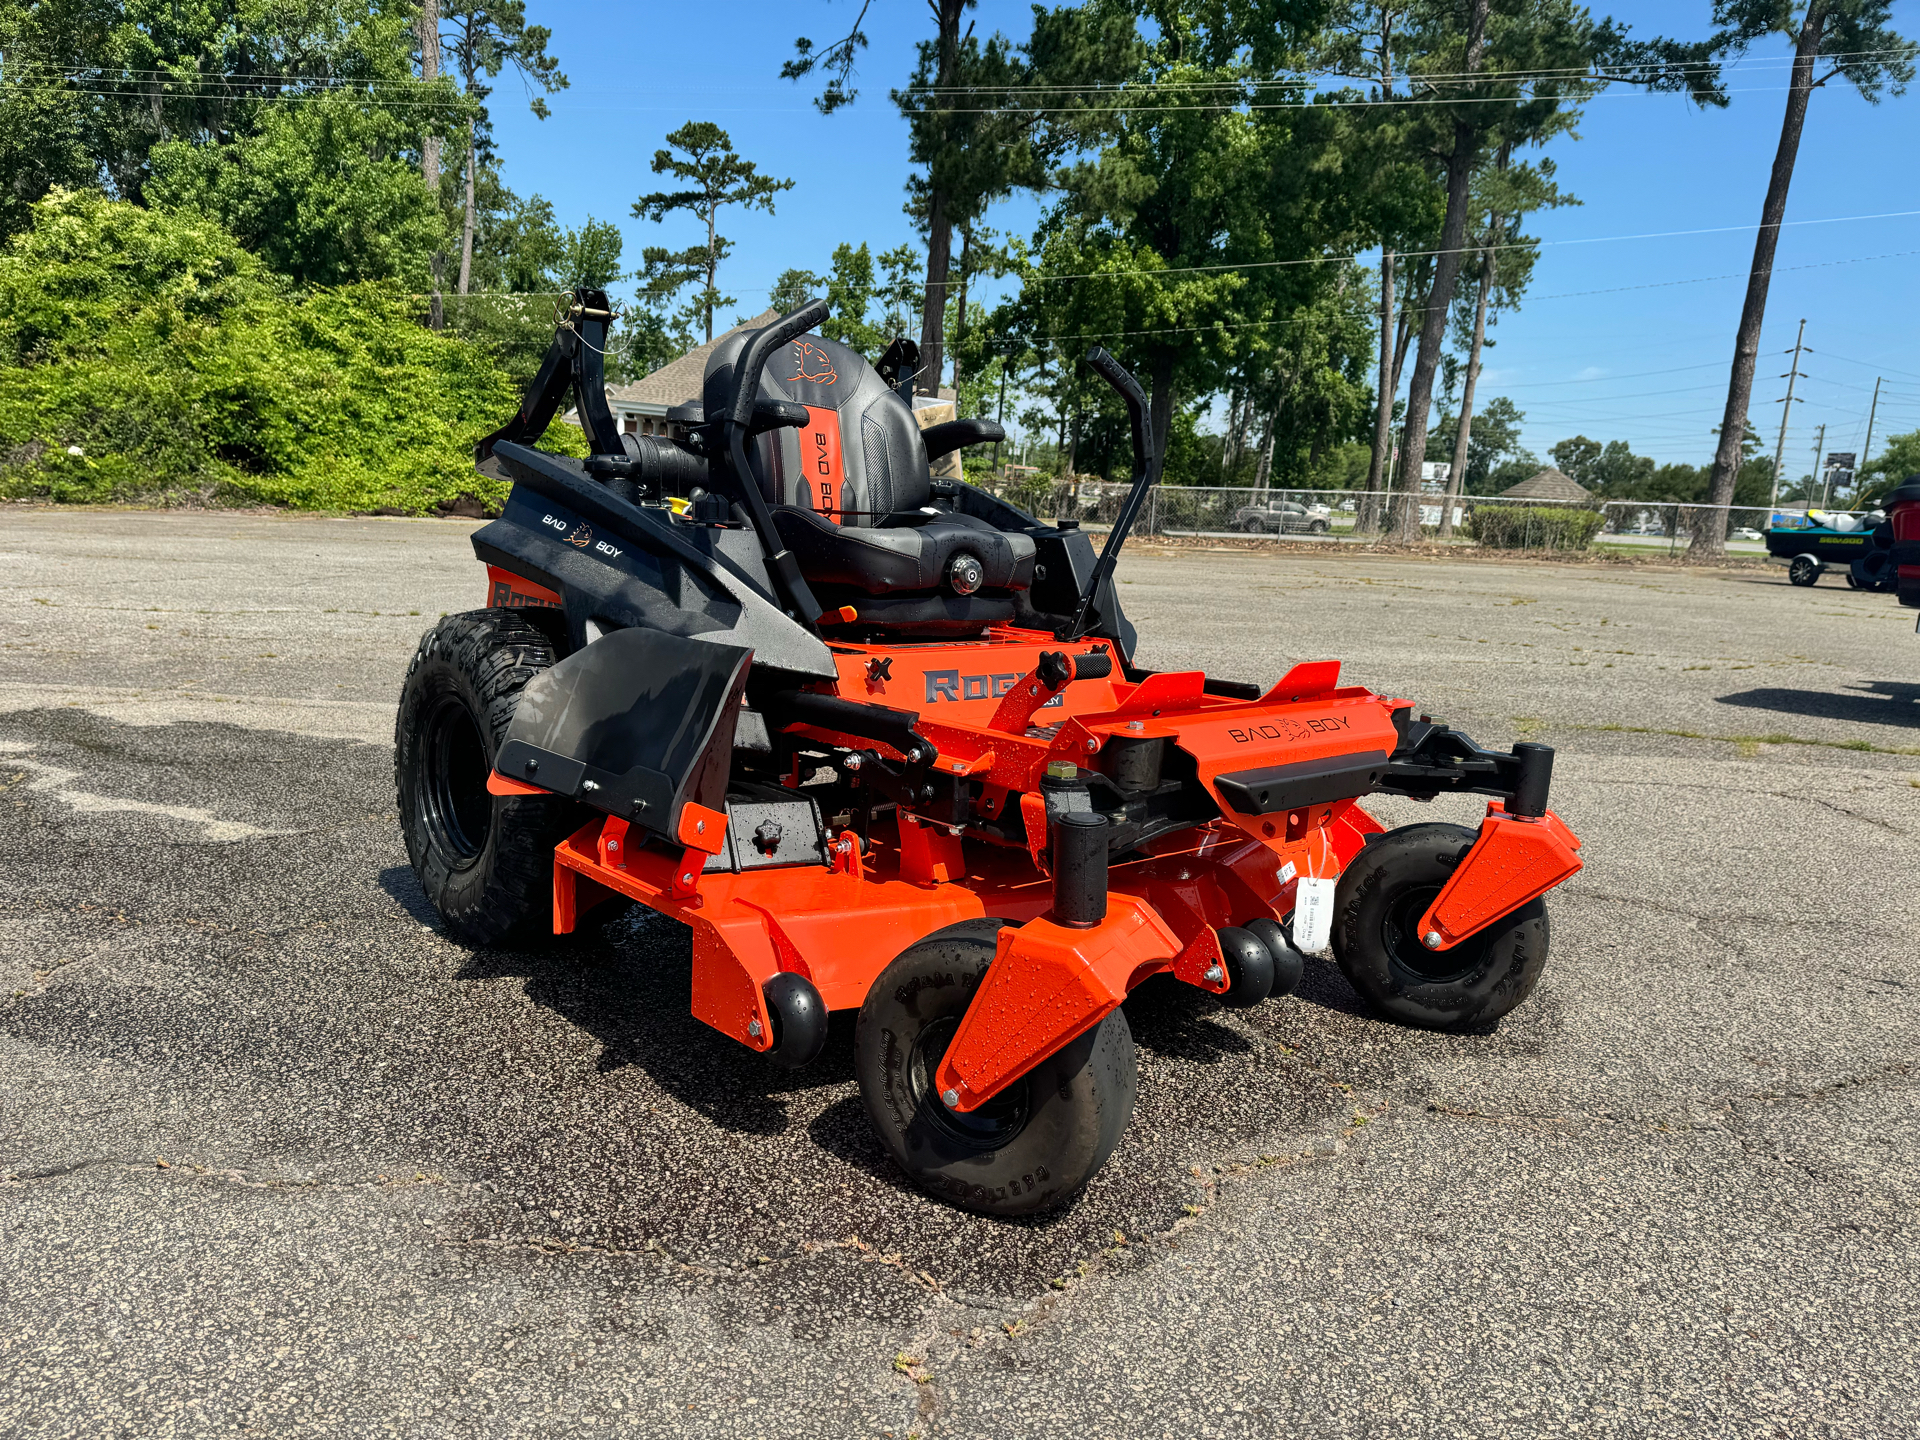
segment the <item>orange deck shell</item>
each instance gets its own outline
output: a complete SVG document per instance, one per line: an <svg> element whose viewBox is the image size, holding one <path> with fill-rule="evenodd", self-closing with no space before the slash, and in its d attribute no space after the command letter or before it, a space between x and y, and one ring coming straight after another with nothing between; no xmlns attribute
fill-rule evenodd
<svg viewBox="0 0 1921 1441"><path fill-rule="evenodd" d="M887 646L833 645L838 681L826 693L918 713L917 729L939 752L934 768L983 782L983 810L1036 790L1050 760L1093 765L1108 737L1163 737L1190 756L1223 818L1149 843L1149 858L1111 867L1109 920L1093 930L1071 931L1043 918L1052 901L1043 852L953 834L907 815L904 826L878 825L866 856L842 855L829 868L788 867L736 873L698 872L698 853L633 842L619 819L592 822L556 848L554 929L569 932L581 910L616 893L686 922L693 929L693 1013L756 1051L772 1045L763 986L783 969L807 976L831 1011L860 1006L879 971L916 941L954 922L990 916L1008 919L981 995L943 1061L940 1084L960 1090L967 1110L1102 1018L1147 976L1165 970L1210 991L1226 989L1206 973L1220 958L1218 929L1289 912L1299 878L1337 875L1380 825L1352 800L1263 816L1240 816L1223 802L1216 781L1225 773L1396 748L1392 711L1408 703L1338 684L1338 662L1299 664L1257 701L1208 695L1201 672L1162 673L1133 684L1120 675L1071 682L1016 735L990 726L1010 688L1029 683L1045 650L1105 651L1106 641L1064 646L1045 633L1000 627L982 641ZM846 738L803 725L794 733L844 745ZM1480 887L1465 916L1501 887ZM1542 834L1573 840L1557 819Z"/></svg>

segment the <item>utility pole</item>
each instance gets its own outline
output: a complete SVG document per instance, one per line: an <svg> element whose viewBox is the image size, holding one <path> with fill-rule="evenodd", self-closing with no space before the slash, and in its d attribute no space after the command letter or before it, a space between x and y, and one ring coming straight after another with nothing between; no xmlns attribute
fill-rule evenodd
<svg viewBox="0 0 1921 1441"><path fill-rule="evenodd" d="M1883 377L1877 376L1867 427L1867 432L1862 451L1857 460L1856 471L1857 480L1855 488L1857 495L1860 487L1859 477L1870 462L1872 433L1878 404L1878 393Z"/></svg>
<svg viewBox="0 0 1921 1441"><path fill-rule="evenodd" d="M1792 353L1791 369L1785 377L1788 381L1787 394L1783 402L1783 413L1777 441L1777 448L1774 460L1770 504L1770 516L1778 505L1779 499L1781 471L1784 455L1785 437L1794 396L1794 382L1799 374L1798 363L1803 351L1803 337L1805 329L1805 317L1798 324L1796 343Z"/></svg>
<svg viewBox="0 0 1921 1441"><path fill-rule="evenodd" d="M1814 445L1814 469L1811 473L1808 499L1812 500L1814 485L1814 477L1819 476L1821 483L1821 508L1826 510L1828 502L1828 488L1829 478L1822 468L1822 451L1825 435L1825 423L1821 423L1817 431L1817 438Z"/></svg>

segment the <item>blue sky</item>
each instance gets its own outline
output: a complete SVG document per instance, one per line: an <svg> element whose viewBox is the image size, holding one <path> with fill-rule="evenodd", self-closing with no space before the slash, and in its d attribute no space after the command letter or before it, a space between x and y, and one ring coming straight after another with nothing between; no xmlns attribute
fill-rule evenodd
<svg viewBox="0 0 1921 1441"><path fill-rule="evenodd" d="M1711 456L1754 233L1785 103L1787 44L1756 49L1727 111L1700 111L1681 98L1619 90L1592 101L1576 138L1552 145L1561 185L1584 204L1535 217L1529 229L1546 243L1522 309L1501 319L1481 383L1482 400L1507 394L1526 415L1524 442L1538 454L1568 435L1624 440L1660 461L1704 462ZM889 85L904 80L931 21L924 3L873 0L857 104L830 118L812 111L806 89L777 78L797 34L823 42L842 34L859 0L636 7L597 0L529 0L529 18L554 29L553 51L572 80L545 122L532 119L507 81L494 108L508 184L547 196L568 226L590 215L621 224L632 262L645 244L687 245L697 239L691 219L653 225L631 217L633 199L657 185L648 165L665 132L688 119L711 119L730 131L738 150L769 173L797 179L773 216L728 212L723 230L737 242L720 283L751 314L786 265L823 270L836 243L868 241L878 251L913 237L901 207L907 167L905 128L886 98ZM1806 317L1809 347L1787 437L1786 474L1809 471L1818 425L1827 424L1826 450L1859 449L1876 375L1885 376L1875 435L1916 428L1921 396L1917 330L1921 179L1916 92L1871 107L1838 81L1813 97L1777 258L1751 419L1772 450L1796 322ZM1595 6L1647 33L1706 34L1708 0ZM980 31L1026 32L1027 4L983 0L973 18ZM1037 204L1015 200L989 221L1017 234L1032 230ZM1895 18L1903 34L1916 35L1918 0L1899 0Z"/></svg>

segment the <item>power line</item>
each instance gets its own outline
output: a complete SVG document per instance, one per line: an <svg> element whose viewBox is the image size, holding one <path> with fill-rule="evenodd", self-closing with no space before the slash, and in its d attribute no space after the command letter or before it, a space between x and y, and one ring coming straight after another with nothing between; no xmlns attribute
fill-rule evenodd
<svg viewBox="0 0 1921 1441"><path fill-rule="evenodd" d="M1267 78L1245 77L1214 81L1136 80L1079 84L1046 83L958 86L944 87L909 84L895 91L903 95L1044 93L1049 94L1125 94L1170 91L1291 88L1319 79L1343 79L1378 85L1379 76L1325 67ZM1389 77L1389 84L1431 84L1448 79L1468 84L1546 80L1592 79L1609 83L1633 81L1653 67L1628 67L1617 72L1582 66L1512 70L1396 72ZM178 67L62 64L56 60L31 58L14 62L30 70L67 77L159 77L175 84L182 78ZM1658 67L1669 74L1785 69L1797 63L1793 56L1747 56L1723 61L1678 61ZM264 71L238 74L232 78L248 82L355 85L371 83L400 88L421 83L414 78L365 82L343 77ZM653 86L656 93L765 93L766 85L702 85L685 87ZM1917 47L1906 45L1824 55L1823 62L1915 54ZM6 54L18 57L22 51L8 46ZM596 92L569 87L573 95ZM207 83L229 78L207 75Z"/></svg>
<svg viewBox="0 0 1921 1441"><path fill-rule="evenodd" d="M1512 387L1507 389L1522 389L1581 384L1597 384L1612 380L1620 380L1679 373L1715 366L1725 368L1726 361L1713 361L1694 365L1660 370L1628 373L1619 375L1589 377L1563 381L1533 382L1526 386Z"/></svg>
<svg viewBox="0 0 1921 1441"><path fill-rule="evenodd" d="M1014 94L1125 96L1139 94L1229 92L1244 94L1276 89L1296 89L1316 81L1341 80L1373 86L1381 84L1379 75L1328 68L1298 71L1266 78L1246 76L1214 80L1133 80L1076 84L1037 82L943 87L910 83L891 91L896 98L947 95L982 97ZM352 87L370 84L399 90L423 83L415 78L380 79L280 71L242 71L211 75L183 74L181 66L110 66L62 63L54 59L14 58L12 66L35 76L110 82L122 76L135 85L157 80L170 85L263 84ZM1602 84L1637 83L1653 67L1628 67L1619 71L1581 66L1506 70L1397 72L1388 76L1387 86L1432 86L1444 81L1472 85L1588 81ZM1658 67L1664 74L1679 75L1781 70L1796 64L1793 56L1749 56L1734 60L1672 62ZM1915 54L1915 45L1826 54L1823 61L1866 59ZM765 93L765 85L714 86L684 87L689 93ZM655 93L676 93L676 87L655 87ZM569 86L570 95L596 94Z"/></svg>
<svg viewBox="0 0 1921 1441"><path fill-rule="evenodd" d="M1188 274L1207 274L1353 262L1375 252L1371 249L1354 253L1269 261L1233 262L1199 266L1110 270L1052 275L1014 275L1023 285L1103 278L1161 277ZM1449 250L1396 251L1397 258L1431 257L1449 253L1478 255L1490 250L1532 249L1671 238L1720 233L1755 231L1766 227L1752 224L1546 241L1529 241L1493 246L1471 245ZM1921 211L1908 211L1778 222L1778 228L1863 222L1892 218L1912 218ZM1587 295L1742 277L1755 272L1737 272L1680 281L1654 282L1645 285L1566 293L1570 295ZM1769 267L1772 273L1896 257L1917 252L1892 252L1878 255L1789 267ZM747 286L751 292L772 294L774 286Z"/></svg>
<svg viewBox="0 0 1921 1441"><path fill-rule="evenodd" d="M1823 358L1827 360L1837 360L1843 363L1858 365L1871 369L1879 369L1888 373L1906 375L1921 380L1921 375L1877 362L1863 361L1823 351Z"/></svg>
<svg viewBox="0 0 1921 1441"><path fill-rule="evenodd" d="M1547 99L1564 100L1573 105L1612 99L1655 99L1683 95L1693 100L1717 99L1738 94L1787 93L1793 86L1789 85L1683 91L1631 90L1621 91L1607 90L1580 96L1559 96L1525 92L1511 96L1485 96L1389 97L1381 99L1349 98L1328 95L1292 102L1222 101L1211 104L1106 106L1095 110L1082 106L1007 105L970 108L941 107L942 115L1004 115L1177 113L1219 111L1257 112L1320 109L1380 109L1509 104L1525 104Z"/></svg>
<svg viewBox="0 0 1921 1441"><path fill-rule="evenodd" d="M1723 385L1710 384L1702 386L1580 398L1570 398L1560 401L1535 402L1538 408L1553 408L1557 406L1582 405L1592 403L1609 403L1620 400L1653 396L1672 396L1703 391L1715 391L1724 393L1727 388Z"/></svg>
<svg viewBox="0 0 1921 1441"><path fill-rule="evenodd" d="M1324 98L1290 102L1242 102L1195 105L1138 105L1102 107L1098 114L1172 113L1233 110L1251 112L1320 109L1370 109L1531 103L1537 99L1568 98L1522 94L1508 97L1440 98L1393 97L1381 100ZM159 98L204 99L262 99L284 104L324 100L330 92L365 93L377 86L403 90L419 81L343 81L331 85L317 79L300 81L303 91L257 94L222 81L223 88L195 88L182 81L162 82L171 88ZM1711 91L1606 91L1578 98L1580 103L1610 99L1657 99L1685 93L1695 99L1750 93L1785 93L1792 86L1760 86ZM942 109L945 115L1030 115L1090 113L1084 106L989 106ZM686 105L578 104L571 97L554 103L569 111L631 114L684 113ZM86 95L97 98L150 100L156 97L146 90L78 88L54 84L38 86L38 93ZM795 106L704 106L709 114L814 114L813 105ZM448 100L384 98L379 102L387 108L448 108Z"/></svg>
<svg viewBox="0 0 1921 1441"><path fill-rule="evenodd" d="M1040 344L1159 335L1214 333L1226 334L1268 328L1293 322L1291 317L1233 324L1211 324L1181 327L1166 327L1011 339L997 349L1023 349ZM1528 297L1534 301L1574 298L1623 290L1632 290L1698 283L1743 277L1743 272L1595 291L1570 292ZM1771 267L1772 274L1858 263L1916 254L1921 252L1895 252L1880 255L1786 267ZM1413 307L1411 313L1425 313L1425 307Z"/></svg>
<svg viewBox="0 0 1921 1441"><path fill-rule="evenodd" d="M1100 82L1076 85L1046 83L940 87L911 84L897 89L899 94L1051 93L1123 93L1136 90L1197 90L1294 86L1316 79L1347 79L1371 85L1381 83L1378 74L1331 69L1301 71L1267 80L1249 78L1209 81L1180 81ZM1608 82L1632 81L1656 67L1628 67L1617 72L1580 66L1508 71L1484 69L1469 71L1397 72L1388 76L1388 84L1428 84L1441 80L1456 80L1467 84L1528 79L1591 79ZM1746 56L1726 61L1674 61L1658 67L1667 73L1680 74L1792 68L1798 61L1791 56ZM1917 46L1907 45L1822 55L1823 61L1915 54Z"/></svg>

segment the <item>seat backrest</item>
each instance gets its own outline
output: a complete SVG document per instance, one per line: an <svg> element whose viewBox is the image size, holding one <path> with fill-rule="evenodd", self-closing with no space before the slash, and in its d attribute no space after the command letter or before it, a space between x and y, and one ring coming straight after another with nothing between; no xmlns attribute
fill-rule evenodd
<svg viewBox="0 0 1921 1441"><path fill-rule="evenodd" d="M811 509L838 524L872 527L889 513L914 510L928 503L931 493L929 462L912 410L861 355L833 340L808 334L783 347L767 363L760 386L762 397L796 401L808 407L809 424L803 429L783 428L758 437L751 460L768 502ZM710 416L724 407L730 393L734 364L749 338L745 331L718 346L707 363L702 400Z"/></svg>

